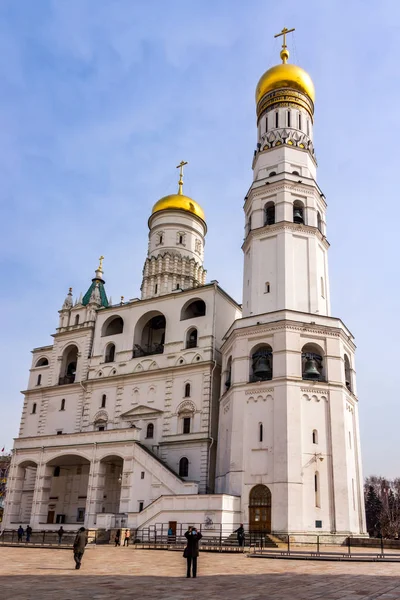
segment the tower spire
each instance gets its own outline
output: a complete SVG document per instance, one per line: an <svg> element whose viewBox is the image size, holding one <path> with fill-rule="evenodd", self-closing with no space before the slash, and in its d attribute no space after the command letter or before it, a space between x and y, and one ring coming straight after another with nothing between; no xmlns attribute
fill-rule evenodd
<svg viewBox="0 0 400 600"><path fill-rule="evenodd" d="M289 57L289 52L287 49L286 40L286 36L287 34L295 31L295 28L289 29L288 30L285 26L280 33L274 35L275 38L282 36L283 36L282 49L280 53L280 55L283 64L286 64Z"/></svg>
<svg viewBox="0 0 400 600"><path fill-rule="evenodd" d="M178 185L178 195L183 195L183 170L184 166L188 164L188 162L183 160L175 167L180 169L180 175Z"/></svg>

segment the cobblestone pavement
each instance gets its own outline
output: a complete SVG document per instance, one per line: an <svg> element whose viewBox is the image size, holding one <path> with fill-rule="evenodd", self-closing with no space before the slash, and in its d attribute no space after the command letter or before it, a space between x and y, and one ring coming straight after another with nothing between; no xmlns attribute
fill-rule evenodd
<svg viewBox="0 0 400 600"><path fill-rule="evenodd" d="M189 600L195 597L208 600L265 600L400 600L400 564L320 562L267 559L251 559L243 555L200 553L197 580L185 579L185 562L181 552L137 550L133 548L116 548L108 546L88 547L85 553L80 572L74 569L72 550L26 548L0 548L0 600L20 600L35 599L42 600L125 599L129 598L167 600Z"/></svg>

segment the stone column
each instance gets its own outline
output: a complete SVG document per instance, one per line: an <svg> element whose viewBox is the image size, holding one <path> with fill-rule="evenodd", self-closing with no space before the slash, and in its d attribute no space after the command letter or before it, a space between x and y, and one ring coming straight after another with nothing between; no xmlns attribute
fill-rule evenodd
<svg viewBox="0 0 400 600"><path fill-rule="evenodd" d="M96 458L91 461L90 467L85 515L85 527L88 528L94 527L96 522L96 515L102 512L104 490L105 484L105 479L106 465Z"/></svg>
<svg viewBox="0 0 400 600"><path fill-rule="evenodd" d="M7 482L7 492L5 502L3 521L3 528L10 528L19 521L20 516L22 493L24 482L24 469L16 465L14 461L15 457L13 457L13 462L10 468L9 476Z"/></svg>
<svg viewBox="0 0 400 600"><path fill-rule="evenodd" d="M52 467L48 467L45 463L39 465L36 472L36 476L31 515L30 524L33 529L38 528L40 524L46 524L47 520L49 499L53 472Z"/></svg>
<svg viewBox="0 0 400 600"><path fill-rule="evenodd" d="M124 459L122 475L121 490L119 512L128 514L130 512L135 512L131 491L132 487L133 475L133 470L134 460L131 456L131 458L126 458Z"/></svg>

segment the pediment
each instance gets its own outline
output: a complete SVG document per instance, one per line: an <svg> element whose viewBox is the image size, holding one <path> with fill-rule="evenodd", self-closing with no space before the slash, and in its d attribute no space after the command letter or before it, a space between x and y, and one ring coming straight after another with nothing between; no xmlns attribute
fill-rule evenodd
<svg viewBox="0 0 400 600"><path fill-rule="evenodd" d="M137 419L145 416L148 417L156 417L162 415L163 411L144 405L140 405L120 415L121 420L126 420Z"/></svg>

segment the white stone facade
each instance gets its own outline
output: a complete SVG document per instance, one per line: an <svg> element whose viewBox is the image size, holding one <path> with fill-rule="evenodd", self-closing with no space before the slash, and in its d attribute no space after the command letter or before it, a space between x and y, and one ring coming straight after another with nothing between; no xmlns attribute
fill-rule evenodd
<svg viewBox="0 0 400 600"><path fill-rule="evenodd" d="M312 101L297 90L279 104L274 90L261 98L256 149L253 160L254 179L244 203L245 220L243 310L214 282L206 284L203 262L206 227L201 208L182 194L182 173L178 195L165 197L149 219L149 242L140 298L114 305L106 298L101 260L89 290L74 303L70 290L60 312L59 326L52 345L34 349L28 387L25 394L19 437L15 441L3 527L16 527L20 522L41 529L62 524L68 529L82 523L89 527L131 526L138 527L171 522L246 523L253 531L301 534L311 533L364 535L365 523L353 336L340 319L331 317L326 232L326 200L316 181L316 161L313 143Z"/></svg>

